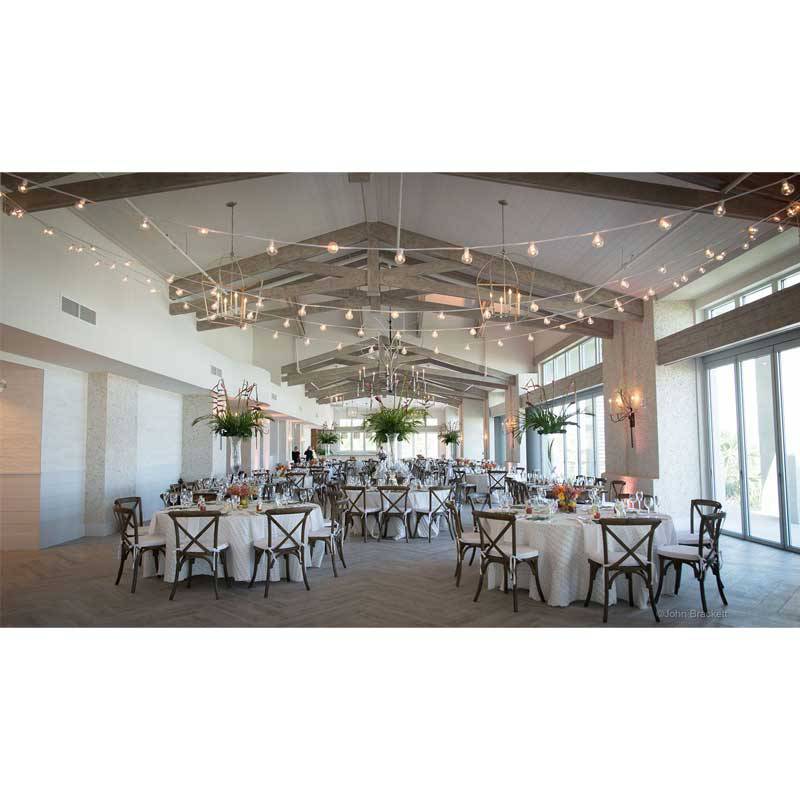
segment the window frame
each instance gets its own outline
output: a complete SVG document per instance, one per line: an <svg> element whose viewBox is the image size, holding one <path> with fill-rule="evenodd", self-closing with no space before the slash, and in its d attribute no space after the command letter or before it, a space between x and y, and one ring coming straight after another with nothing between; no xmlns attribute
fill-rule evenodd
<svg viewBox="0 0 800 800"><path fill-rule="evenodd" d="M713 319L755 301L745 301L746 298L769 287L771 290L768 296L772 295L800 282L800 268L793 268L791 271L754 284L732 295L716 301L702 309L703 320ZM735 306L724 311L717 311L727 305L733 302ZM788 286L784 285L786 281L795 278L795 283Z"/></svg>

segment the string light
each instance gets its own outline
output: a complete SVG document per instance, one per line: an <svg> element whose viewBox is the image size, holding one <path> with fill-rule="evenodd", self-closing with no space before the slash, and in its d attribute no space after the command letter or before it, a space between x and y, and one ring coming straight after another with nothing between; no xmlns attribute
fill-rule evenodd
<svg viewBox="0 0 800 800"><path fill-rule="evenodd" d="M274 339L278 339L279 335L279 331L275 330L272 337Z"/></svg>
<svg viewBox="0 0 800 800"><path fill-rule="evenodd" d="M360 327L357 332L357 336L362 337L366 334L365 333L363 329L363 327Z"/></svg>
<svg viewBox="0 0 800 800"><path fill-rule="evenodd" d="M55 231L51 228L44 228L42 231L42 235L53 236Z"/></svg>
<svg viewBox="0 0 800 800"><path fill-rule="evenodd" d="M594 321L592 317L590 316L587 320L588 325L590 325L590 326L594 324Z"/></svg>
<svg viewBox="0 0 800 800"><path fill-rule="evenodd" d="M663 266L659 267L659 273L663 274L667 272L667 267L662 265Z"/></svg>
<svg viewBox="0 0 800 800"><path fill-rule="evenodd" d="M650 287L647 292L650 297L651 295L651 297L655 295L655 290L651 287Z"/></svg>
<svg viewBox="0 0 800 800"><path fill-rule="evenodd" d="M671 229L672 223L670 219L666 217L661 217L658 221L658 225L661 229L666 231Z"/></svg>
<svg viewBox="0 0 800 800"><path fill-rule="evenodd" d="M626 279L622 279L620 282L621 287L625 289L628 289L630 285L628 281Z"/></svg>
<svg viewBox="0 0 800 800"><path fill-rule="evenodd" d="M209 234L209 229L205 227L202 227L198 229L198 233L201 235L205 236Z"/></svg>
<svg viewBox="0 0 800 800"><path fill-rule="evenodd" d="M115 270L116 268L116 264L117 263L113 262L109 265L109 269L111 270ZM151 283L151 279L148 278L146 281L147 283Z"/></svg>
<svg viewBox="0 0 800 800"><path fill-rule="evenodd" d="M688 278L686 274L685 273L681 275L681 282L686 283L688 280Z"/></svg>
<svg viewBox="0 0 800 800"><path fill-rule="evenodd" d="M469 335L474 337L475 336L477 335L477 331L475 327L471 327L469 331Z"/></svg>
<svg viewBox="0 0 800 800"><path fill-rule="evenodd" d="M336 347L337 351L341 351L342 349L342 344L343 343L339 342Z"/></svg>
<svg viewBox="0 0 800 800"><path fill-rule="evenodd" d="M167 284L171 284L173 283L175 279L175 275L171 274L166 280ZM126 262L125 266L130 266L130 262Z"/></svg>
<svg viewBox="0 0 800 800"><path fill-rule="evenodd" d="M708 247L705 250L705 256L710 259L714 257L715 256L715 252L712 248Z"/></svg>
<svg viewBox="0 0 800 800"><path fill-rule="evenodd" d="M491 317L491 312L487 307L483 313L483 315L484 319L489 320Z"/></svg>
<svg viewBox="0 0 800 800"><path fill-rule="evenodd" d="M81 198L75 204L75 208L79 210L80 210L84 209L86 204L86 200Z"/></svg>
<svg viewBox="0 0 800 800"><path fill-rule="evenodd" d="M795 186L785 179L781 184L780 191L785 196L789 196L795 192Z"/></svg>
<svg viewBox="0 0 800 800"><path fill-rule="evenodd" d="M158 290L154 287L153 286L150 290L150 293L156 293L157 291Z"/></svg>
<svg viewBox="0 0 800 800"><path fill-rule="evenodd" d="M18 219L22 219L25 213L24 209L18 208L14 208L10 213L11 216L16 218Z"/></svg>
<svg viewBox="0 0 800 800"><path fill-rule="evenodd" d="M650 300L650 296L646 293L645 293L642 298L643 301L648 301Z"/></svg>
<svg viewBox="0 0 800 800"><path fill-rule="evenodd" d="M605 243L603 236L598 232L596 232L593 237L591 242L592 246L598 249L603 247Z"/></svg>
<svg viewBox="0 0 800 800"><path fill-rule="evenodd" d="M758 232L758 228L754 226L749 226L748 229L748 234L750 239L754 239L756 236Z"/></svg>
<svg viewBox="0 0 800 800"><path fill-rule="evenodd" d="M28 190L28 181L24 181L18 185L18 191L21 193L26 193Z"/></svg>
<svg viewBox="0 0 800 800"><path fill-rule="evenodd" d="M407 348L404 345L401 350L401 354L405 356L406 355L408 354Z"/></svg>
<svg viewBox="0 0 800 800"><path fill-rule="evenodd" d="M543 320L544 325L549 326L551 325L551 321L550 318L546 317Z"/></svg>
<svg viewBox="0 0 800 800"><path fill-rule="evenodd" d="M538 312L539 308L538 304L534 301L532 301L530 305L530 310L533 312Z"/></svg>
<svg viewBox="0 0 800 800"><path fill-rule="evenodd" d="M128 282L128 276L126 275L122 277L122 282ZM184 309L187 310L189 309L189 305L186 301L183 305Z"/></svg>
<svg viewBox="0 0 800 800"><path fill-rule="evenodd" d="M399 318L400 314L397 310L392 310L390 315L392 319L396 320Z"/></svg>
<svg viewBox="0 0 800 800"><path fill-rule="evenodd" d="M433 330L432 334L432 338L438 338L439 335L438 330Z"/></svg>
<svg viewBox="0 0 800 800"><path fill-rule="evenodd" d="M304 341L304 345L307 346L309 346L311 342L309 337L306 337Z"/></svg>
<svg viewBox="0 0 800 800"><path fill-rule="evenodd" d="M702 266L701 265L698 269L698 270L700 273L701 274L705 274L706 271L704 267Z"/></svg>
<svg viewBox="0 0 800 800"><path fill-rule="evenodd" d="M578 319L583 319L585 315L583 310L579 308L576 315Z"/></svg>
<svg viewBox="0 0 800 800"><path fill-rule="evenodd" d="M744 242L742 246L743 251L744 250L748 250L750 246L749 242Z"/></svg>
<svg viewBox="0 0 800 800"><path fill-rule="evenodd" d="M183 305L183 309L188 311L190 308L189 304L188 302L184 302ZM123 278L123 282L127 280L127 276L126 278Z"/></svg>
<svg viewBox="0 0 800 800"><path fill-rule="evenodd" d="M406 262L406 259L403 248L397 250L395 255L394 260L396 264L401 265Z"/></svg>
<svg viewBox="0 0 800 800"><path fill-rule="evenodd" d="M278 250L275 244L274 240L270 240L267 248L267 252L271 257L277 254Z"/></svg>
<svg viewBox="0 0 800 800"><path fill-rule="evenodd" d="M353 313L351 309L348 309L345 314L345 319L349 321L353 320Z"/></svg>
<svg viewBox="0 0 800 800"><path fill-rule="evenodd" d="M465 247L461 256L461 262L468 265L473 263L473 258L470 252L469 248Z"/></svg>
<svg viewBox="0 0 800 800"><path fill-rule="evenodd" d="M445 320L445 315L443 311L440 311L437 316L439 320Z"/></svg>
<svg viewBox="0 0 800 800"><path fill-rule="evenodd" d="M394 336L394 337L396 340L400 340L401 338L401 332L399 331L397 331Z"/></svg>
<svg viewBox="0 0 800 800"><path fill-rule="evenodd" d="M437 344L435 347L434 345L434 352L435 354L439 354L439 349Z"/></svg>
<svg viewBox="0 0 800 800"><path fill-rule="evenodd" d="M327 330L327 326L325 323L321 323L319 328L320 330L320 332L326 332Z"/></svg>
<svg viewBox="0 0 800 800"><path fill-rule="evenodd" d="M576 304L580 304L583 303L583 298L579 291L574 294L573 300Z"/></svg>
<svg viewBox="0 0 800 800"><path fill-rule="evenodd" d="M715 258L717 261L721 261L725 258L726 254L726 251L722 251L716 255Z"/></svg>
<svg viewBox="0 0 800 800"><path fill-rule="evenodd" d="M283 320L283 327L288 329L290 326L290 322L288 318Z"/></svg>
<svg viewBox="0 0 800 800"><path fill-rule="evenodd" d="M339 250L339 245L335 241L331 241L327 246L327 252L333 254L337 253Z"/></svg>
<svg viewBox="0 0 800 800"><path fill-rule="evenodd" d="M471 348L468 342L465 346L464 350L466 351L470 351L471 349Z"/></svg>
<svg viewBox="0 0 800 800"><path fill-rule="evenodd" d="M510 323L507 323L504 327L505 330L507 331L511 331L511 327Z"/></svg>
<svg viewBox="0 0 800 800"><path fill-rule="evenodd" d="M560 330L564 330L566 329L566 325L562 323L562 324L559 325Z"/></svg>
<svg viewBox="0 0 800 800"><path fill-rule="evenodd" d="M99 267L101 264L102 263L98 260L94 262L94 266L97 267Z"/></svg>
<svg viewBox="0 0 800 800"><path fill-rule="evenodd" d="M534 337L532 333L529 333L527 337L527 339L529 342L533 342L534 341Z"/></svg>
<svg viewBox="0 0 800 800"><path fill-rule="evenodd" d="M143 230L149 230L150 226L148 218L145 217L141 222L139 227Z"/></svg>
<svg viewBox="0 0 800 800"><path fill-rule="evenodd" d="M256 304L257 308L262 308L264 304L262 299L259 295L259 297Z"/></svg>
<svg viewBox="0 0 800 800"><path fill-rule="evenodd" d="M497 346L501 348L504 346L503 340L501 339L500 338L497 342Z"/></svg>
<svg viewBox="0 0 800 800"><path fill-rule="evenodd" d="M779 232L783 232L784 231L784 227L783 224L778 224L777 229Z"/></svg>
<svg viewBox="0 0 800 800"><path fill-rule="evenodd" d="M301 317L305 317L307 312L306 311L306 307L305 305L301 305L300 309L298 311L298 316Z"/></svg>
<svg viewBox="0 0 800 800"><path fill-rule="evenodd" d="M723 217L726 213L726 210L724 201L720 201L714 209L714 215L719 218Z"/></svg>
<svg viewBox="0 0 800 800"><path fill-rule="evenodd" d="M677 281L673 280L672 285L673 283L673 287L677 289L678 287L679 289L680 285Z"/></svg>
<svg viewBox="0 0 800 800"><path fill-rule="evenodd" d="M529 242L527 252L530 257L536 257L539 251L534 241Z"/></svg>

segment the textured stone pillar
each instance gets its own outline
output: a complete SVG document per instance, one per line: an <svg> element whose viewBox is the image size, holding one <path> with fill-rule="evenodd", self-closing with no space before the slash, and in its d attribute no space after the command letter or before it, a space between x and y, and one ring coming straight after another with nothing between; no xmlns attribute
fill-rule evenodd
<svg viewBox="0 0 800 800"><path fill-rule="evenodd" d="M206 477L223 475L226 470L226 450L224 441L220 445L220 438L214 436L208 426L202 423L192 427L193 420L211 411L211 401L208 394L199 395L183 395L182 477L186 482Z"/></svg>
<svg viewBox="0 0 800 800"><path fill-rule="evenodd" d="M88 377L85 506L86 534L97 536L114 533L113 500L118 497L133 495L136 489L138 416L137 382L108 373L90 373Z"/></svg>
<svg viewBox="0 0 800 800"><path fill-rule="evenodd" d="M517 419L519 415L519 380L518 376L514 376L510 381L505 391L505 412L504 429L506 440L505 457L507 462L512 462L515 467L520 460L520 453L519 442L515 435L515 429L509 430L505 423L506 421Z"/></svg>

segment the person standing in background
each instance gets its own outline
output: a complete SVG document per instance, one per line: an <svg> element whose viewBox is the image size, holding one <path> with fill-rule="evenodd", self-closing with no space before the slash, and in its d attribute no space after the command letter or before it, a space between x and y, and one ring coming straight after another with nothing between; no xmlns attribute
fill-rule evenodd
<svg viewBox="0 0 800 800"><path fill-rule="evenodd" d="M314 453L310 445L304 453L305 459L307 463L314 459Z"/></svg>
<svg viewBox="0 0 800 800"><path fill-rule="evenodd" d="M299 448L296 444L292 449L291 456L292 461L295 465L300 463L300 453Z"/></svg>

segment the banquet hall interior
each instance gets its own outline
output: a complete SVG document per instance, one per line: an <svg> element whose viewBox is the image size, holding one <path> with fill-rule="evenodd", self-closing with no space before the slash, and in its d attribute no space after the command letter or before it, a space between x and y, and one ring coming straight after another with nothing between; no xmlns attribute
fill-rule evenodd
<svg viewBox="0 0 800 800"><path fill-rule="evenodd" d="M800 421L795 412L800 391L800 174L784 173L391 173L3 172L0 356L0 613L3 627L271 627L704 627L797 626L800 622Z"/></svg>

